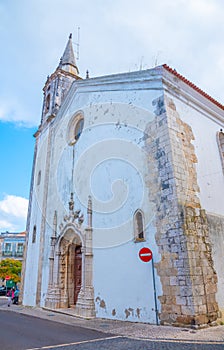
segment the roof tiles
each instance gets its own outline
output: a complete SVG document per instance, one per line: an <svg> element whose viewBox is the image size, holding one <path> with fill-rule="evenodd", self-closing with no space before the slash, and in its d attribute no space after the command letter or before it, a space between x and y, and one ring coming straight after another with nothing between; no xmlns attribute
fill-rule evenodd
<svg viewBox="0 0 224 350"><path fill-rule="evenodd" d="M163 64L163 68L164 68L171 73L177 77L189 86L206 98L217 106L221 109L224 110L224 105L223 105L206 93L201 89L187 79L176 71L177 70L173 69L166 64Z"/></svg>

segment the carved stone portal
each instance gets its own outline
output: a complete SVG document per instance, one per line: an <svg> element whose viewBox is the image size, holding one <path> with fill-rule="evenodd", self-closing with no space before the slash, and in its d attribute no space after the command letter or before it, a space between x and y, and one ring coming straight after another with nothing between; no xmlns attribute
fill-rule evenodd
<svg viewBox="0 0 224 350"><path fill-rule="evenodd" d="M64 221L59 225L60 233L56 238L56 233L55 224L51 240L51 247L48 289L45 306L53 309L64 308L70 308L74 309L74 315L80 316L88 318L95 317L95 313L94 294L92 277L93 267L92 240L92 227L89 227L83 230L81 226L83 221L81 220L78 211L73 213L73 207L70 206L70 215L64 217Z"/></svg>

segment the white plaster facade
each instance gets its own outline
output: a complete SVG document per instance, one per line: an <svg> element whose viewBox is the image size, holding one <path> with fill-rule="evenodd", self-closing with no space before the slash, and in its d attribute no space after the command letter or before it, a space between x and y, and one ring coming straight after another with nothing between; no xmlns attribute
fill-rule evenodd
<svg viewBox="0 0 224 350"><path fill-rule="evenodd" d="M224 109L208 98L164 66L149 70L82 80L74 76L74 81L56 115L48 111L48 117L42 117L42 122L36 134L36 146L28 221L27 254L23 277L23 304L33 306L37 305L58 308L72 307L76 315L87 317L98 317L143 322L156 323L155 297L153 285L152 262L144 263L138 257L141 247L149 247L153 253L158 319L161 323L199 324L212 322L217 319L218 309L224 308L223 287L223 271L217 260L224 248L215 246L215 229L201 241L196 241L184 223L189 221L188 208L193 208L198 221L205 212L217 216L223 226L224 208L224 179L216 135L223 126L224 118ZM81 286L77 301L73 303L76 268L72 261L75 256L76 247L82 247ZM142 210L144 223L144 239L136 239L135 210ZM84 126L80 136L75 141L74 134L79 119L84 119ZM204 290L198 293L199 277L209 286L214 284L214 290ZM182 128L190 131L191 139L186 146L181 138ZM191 252L197 250L196 245L202 246L201 256L191 259ZM209 266L211 279L209 283L205 281L204 267ZM194 236L203 236L196 224ZM45 89L55 81L55 72ZM32 239L35 226L36 238ZM186 159L188 147L191 153ZM224 233L220 230L219 234L222 238ZM214 245L219 252L214 253Z"/></svg>

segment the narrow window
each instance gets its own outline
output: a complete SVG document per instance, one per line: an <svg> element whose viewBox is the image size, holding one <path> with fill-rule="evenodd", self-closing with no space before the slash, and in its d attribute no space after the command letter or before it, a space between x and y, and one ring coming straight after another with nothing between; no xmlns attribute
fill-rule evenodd
<svg viewBox="0 0 224 350"><path fill-rule="evenodd" d="M144 236L144 224L143 215L142 211L138 209L135 213L134 216L134 221L135 237L135 241L144 241L145 237Z"/></svg>
<svg viewBox="0 0 224 350"><path fill-rule="evenodd" d="M220 154L222 165L223 171L224 173L224 133L221 128L220 132L218 132L217 138Z"/></svg>
<svg viewBox="0 0 224 350"><path fill-rule="evenodd" d="M32 242L33 243L37 242L36 241L36 225L34 225L33 229Z"/></svg>
<svg viewBox="0 0 224 350"><path fill-rule="evenodd" d="M48 112L50 108L50 94L48 94L46 100L46 112Z"/></svg>
<svg viewBox="0 0 224 350"><path fill-rule="evenodd" d="M10 253L12 251L12 247L11 243L5 243L5 251L6 253Z"/></svg>
<svg viewBox="0 0 224 350"><path fill-rule="evenodd" d="M12 256L12 247L11 243L5 243L4 246L4 251L2 252L3 256L9 257Z"/></svg>
<svg viewBox="0 0 224 350"><path fill-rule="evenodd" d="M37 181L37 185L40 185L41 179L41 171L39 171L38 174Z"/></svg>
<svg viewBox="0 0 224 350"><path fill-rule="evenodd" d="M18 242L17 247L16 255L20 257L23 256L23 250L24 246L23 243L19 243Z"/></svg>
<svg viewBox="0 0 224 350"><path fill-rule="evenodd" d="M73 146L79 139L83 131L84 125L84 115L82 111L77 111L73 116L70 121L68 125L67 132L67 139L70 146Z"/></svg>

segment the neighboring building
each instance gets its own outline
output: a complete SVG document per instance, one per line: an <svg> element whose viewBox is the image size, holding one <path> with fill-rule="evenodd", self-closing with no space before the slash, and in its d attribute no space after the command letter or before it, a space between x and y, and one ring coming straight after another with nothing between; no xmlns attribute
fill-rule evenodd
<svg viewBox="0 0 224 350"><path fill-rule="evenodd" d="M23 305L53 308L72 308L75 316L96 317L142 322L156 323L156 305L159 323L200 325L210 324L220 316L220 310L224 310L224 266L223 262L224 244L224 107L166 64L148 70L80 80L70 37L58 68L47 80L44 89L44 98L41 124L35 135L36 142L27 226L28 236L26 257L23 269ZM148 246L153 252L154 271L151 262L145 263L139 259L139 250ZM154 293L153 275L155 283L156 296Z"/></svg>
<svg viewBox="0 0 224 350"><path fill-rule="evenodd" d="M23 259L24 249L26 236L26 232L9 232L8 231L0 233L0 260L3 260L7 258L14 259L22 261Z"/></svg>

